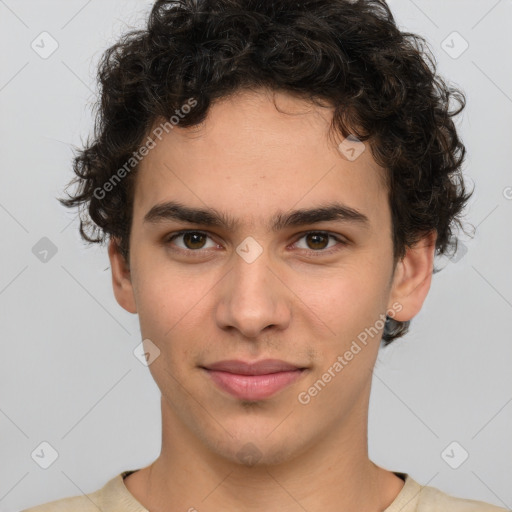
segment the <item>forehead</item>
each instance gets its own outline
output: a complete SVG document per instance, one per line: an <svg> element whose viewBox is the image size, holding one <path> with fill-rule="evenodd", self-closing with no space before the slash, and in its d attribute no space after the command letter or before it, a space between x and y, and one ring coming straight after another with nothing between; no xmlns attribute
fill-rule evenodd
<svg viewBox="0 0 512 512"><path fill-rule="evenodd" d="M328 138L333 109L318 106L284 93L245 91L213 103L204 121L199 125L188 128L175 127L156 140L156 145L140 163L135 183L134 218L142 216L155 204L175 200L198 207L211 207L221 211L232 212L234 217L244 216L248 222L269 225L268 219L275 211L335 202L341 202L362 211L369 217L382 215L382 209L387 207L387 191L384 184L385 171L374 160L368 143L356 145L357 152L363 150L355 160L350 160L337 146L344 137Z"/></svg>

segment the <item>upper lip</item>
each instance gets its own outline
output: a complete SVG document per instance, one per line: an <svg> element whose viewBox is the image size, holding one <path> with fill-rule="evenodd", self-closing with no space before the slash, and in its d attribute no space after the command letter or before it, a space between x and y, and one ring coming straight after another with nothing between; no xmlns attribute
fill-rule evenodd
<svg viewBox="0 0 512 512"><path fill-rule="evenodd" d="M261 375L281 372L286 371L292 371L305 368L281 360L273 359L268 359L250 363L239 360L230 360L220 361L203 367L209 370L224 371L230 373L244 375Z"/></svg>

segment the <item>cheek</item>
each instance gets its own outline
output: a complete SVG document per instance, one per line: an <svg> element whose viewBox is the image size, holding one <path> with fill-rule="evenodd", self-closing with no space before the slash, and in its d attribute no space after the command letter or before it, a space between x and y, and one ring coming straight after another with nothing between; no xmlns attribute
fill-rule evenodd
<svg viewBox="0 0 512 512"><path fill-rule="evenodd" d="M385 285L385 276L379 275L375 268L351 265L338 268L326 275L325 273L310 274L295 281L290 287L300 299L297 303L307 317L309 323L315 326L315 330L320 328L325 335L325 340L333 339L337 344L342 339L346 341L348 337L357 335L364 328L374 324L380 313L384 311L386 306L385 297L382 290Z"/></svg>
<svg viewBox="0 0 512 512"><path fill-rule="evenodd" d="M134 291L136 297L141 326L161 335L166 333L174 326L194 315L195 305L199 305L201 300L211 287L206 275L195 275L191 272L186 273L171 265L167 262L163 262L140 258L146 263L137 266L136 281Z"/></svg>
<svg viewBox="0 0 512 512"><path fill-rule="evenodd" d="M202 327L207 322L209 295L216 280L211 280L205 275L201 276L185 275L156 266L152 267L148 265L142 273L138 273L135 288L142 339L148 338L159 348L161 355L160 362L165 362L165 366L179 372L179 366L175 361L187 361L205 345L211 342L202 337L206 331Z"/></svg>

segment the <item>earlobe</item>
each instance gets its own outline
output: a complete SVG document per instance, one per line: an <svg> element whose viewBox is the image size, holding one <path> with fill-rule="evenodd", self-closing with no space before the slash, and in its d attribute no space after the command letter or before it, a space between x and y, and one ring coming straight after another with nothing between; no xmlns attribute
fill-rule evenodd
<svg viewBox="0 0 512 512"><path fill-rule="evenodd" d="M112 275L112 282L114 294L119 305L129 312L135 314L137 311L131 277L131 272L128 264L119 250L117 239L112 238L109 242L108 249L108 253L111 265Z"/></svg>
<svg viewBox="0 0 512 512"><path fill-rule="evenodd" d="M405 256L397 264L393 281L390 296L390 305L396 302L400 303L402 309L393 316L395 320L403 322L410 320L419 313L428 293L431 283L433 268L433 264L437 234L435 231L432 231L426 235L415 245L407 249Z"/></svg>

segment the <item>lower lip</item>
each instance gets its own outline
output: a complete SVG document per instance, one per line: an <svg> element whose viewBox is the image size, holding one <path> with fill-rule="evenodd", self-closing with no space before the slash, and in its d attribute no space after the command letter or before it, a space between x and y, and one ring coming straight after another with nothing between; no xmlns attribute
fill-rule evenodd
<svg viewBox="0 0 512 512"><path fill-rule="evenodd" d="M240 399L251 400L259 400L267 398L289 385L301 377L304 370L285 371L276 373L261 375L246 375L234 374L222 371L210 370L206 370L216 385L223 390Z"/></svg>

